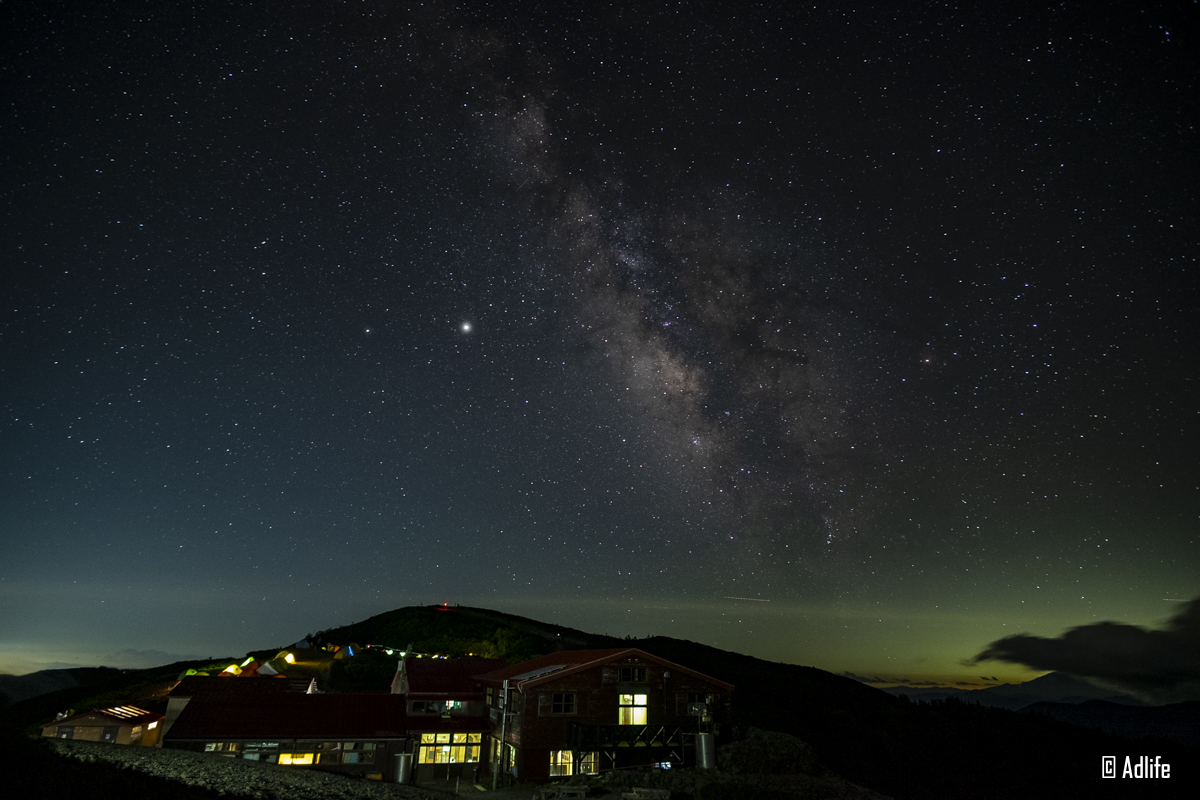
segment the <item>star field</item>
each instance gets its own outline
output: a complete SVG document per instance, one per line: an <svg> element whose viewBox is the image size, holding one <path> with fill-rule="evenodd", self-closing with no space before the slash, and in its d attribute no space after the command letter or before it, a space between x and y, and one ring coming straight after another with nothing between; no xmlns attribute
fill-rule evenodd
<svg viewBox="0 0 1200 800"><path fill-rule="evenodd" d="M962 666L995 639L1020 632L1046 636L1105 619L1155 626L1200 592L1197 569L1196 83L1193 10L1172 5L972 11L930 4L909 11L704 4L583 8L315 3L177 8L110 3L11 9L3 31L4 313L0 323L3 429L0 590L0 670L231 652L278 643L402 605L461 601L615 635L665 634L832 670L917 679L1027 675L1014 665Z"/></svg>

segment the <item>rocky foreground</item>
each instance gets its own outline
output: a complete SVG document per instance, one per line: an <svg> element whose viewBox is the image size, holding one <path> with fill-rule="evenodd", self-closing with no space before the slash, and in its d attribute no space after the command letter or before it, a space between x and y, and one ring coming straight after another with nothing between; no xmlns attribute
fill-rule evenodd
<svg viewBox="0 0 1200 800"><path fill-rule="evenodd" d="M665 790L673 797L702 800L889 800L884 796L851 783L820 766L806 743L788 735L751 730L745 740L719 748L718 770L627 770L589 779L571 779L588 787L588 796L603 800L617 800L637 787ZM60 755L86 763L103 764L139 772L209 793L209 796L263 800L445 800L447 793L245 760L179 750L133 747L69 740L43 740ZM543 792L527 786L495 792L496 800L529 800L543 796ZM464 793L475 791L475 787L462 786Z"/></svg>
<svg viewBox="0 0 1200 800"><path fill-rule="evenodd" d="M269 800L394 800L398 798L413 800L444 800L445 795L412 787L353 778L310 770L290 769L271 764L178 750L121 746L103 743L56 739L48 741L59 754L86 762L103 762L184 784L233 796Z"/></svg>

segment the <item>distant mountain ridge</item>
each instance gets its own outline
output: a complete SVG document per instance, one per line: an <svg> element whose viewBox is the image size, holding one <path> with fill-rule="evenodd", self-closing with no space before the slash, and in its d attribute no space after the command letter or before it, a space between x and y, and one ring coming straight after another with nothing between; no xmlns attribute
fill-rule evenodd
<svg viewBox="0 0 1200 800"><path fill-rule="evenodd" d="M121 670L108 667L81 667L75 668L44 670L19 676L9 675L0 675L0 705L18 702L26 699L61 690L97 683L120 674Z"/></svg>
<svg viewBox="0 0 1200 800"><path fill-rule="evenodd" d="M1062 672L1052 672L1030 681L1018 684L1004 684L976 690L963 690L940 688L924 688L890 687L882 690L894 696L906 696L914 700L944 700L952 697L965 702L1017 711L1036 703L1045 702L1076 704L1094 700L1102 700L1114 704L1141 706L1147 705L1136 698L1094 685L1084 680Z"/></svg>

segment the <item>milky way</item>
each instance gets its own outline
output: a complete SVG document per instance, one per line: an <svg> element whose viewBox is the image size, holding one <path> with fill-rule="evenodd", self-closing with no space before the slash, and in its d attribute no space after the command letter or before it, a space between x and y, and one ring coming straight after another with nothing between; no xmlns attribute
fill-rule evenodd
<svg viewBox="0 0 1200 800"><path fill-rule="evenodd" d="M695 545L735 541L743 558L784 577L812 569L804 560L825 557L843 539L862 535L863 508L872 506L874 487L853 477L855 464L880 457L880 415L867 413L874 398L864 379L861 348L886 349L862 317L864 304L840 298L827 250L812 244L790 209L768 208L765 201L701 179L678 180L667 170L637 176L635 189L617 164L608 164L601 144L575 147L576 128L592 124L586 116L556 125L554 70L535 57L532 74L506 83L491 72L491 61L506 63L506 48L495 35L463 34L450 40L478 42L489 58L465 58L451 74L493 87L494 94L480 99L490 108L475 115L484 140L495 142L496 161L525 201L542 237L526 279L551 285L551 304L561 304L560 333L583 351L615 407L626 408L655 461L648 477L684 499L679 510L696 521Z"/></svg>
<svg viewBox="0 0 1200 800"><path fill-rule="evenodd" d="M1014 634L1052 642L1066 629L1111 620L1149 630L1169 616L1166 599L1197 596L1195 382L1196 76L1175 6L1045 8L1027 13L742 6L456 7L440 3L244 7L202 3L193 10L102 7L75 14L23 6L1 30L7 116L0 128L7 277L0 368L4 391L3 474L0 651L42 664L93 663L133 663L128 653L256 648L406 604L458 600L616 634L664 633L864 675L973 680L961 662Z"/></svg>

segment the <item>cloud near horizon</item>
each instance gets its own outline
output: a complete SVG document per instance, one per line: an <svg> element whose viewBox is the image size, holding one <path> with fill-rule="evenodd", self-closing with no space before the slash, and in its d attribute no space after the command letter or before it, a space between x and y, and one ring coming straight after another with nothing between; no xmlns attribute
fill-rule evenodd
<svg viewBox="0 0 1200 800"><path fill-rule="evenodd" d="M1033 669L1059 671L1112 686L1157 703L1178 702L1200 698L1200 597L1186 602L1161 630L1151 630L1134 625L1107 621L1072 628L1055 639L1018 633L995 641L964 664L971 665L991 660L1025 665Z"/></svg>

